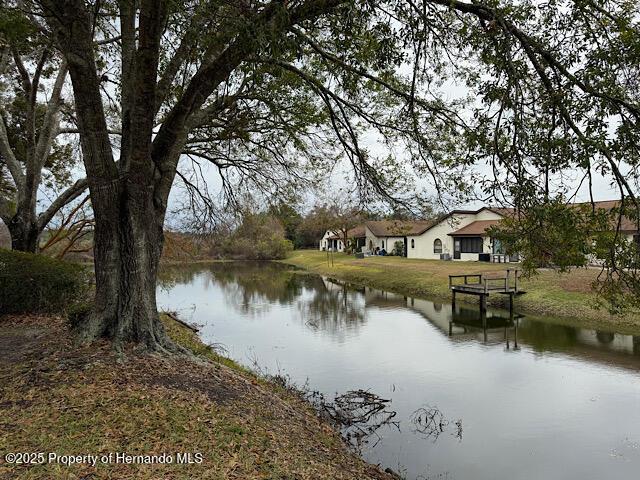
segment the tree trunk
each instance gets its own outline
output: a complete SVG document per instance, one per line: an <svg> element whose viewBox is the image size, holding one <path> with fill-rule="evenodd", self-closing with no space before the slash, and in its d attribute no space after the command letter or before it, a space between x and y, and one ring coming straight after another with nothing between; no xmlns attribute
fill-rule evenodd
<svg viewBox="0 0 640 480"><path fill-rule="evenodd" d="M37 222L37 218L35 212L27 211L20 209L13 217L7 225L11 237L12 249L15 250L33 253L37 253L40 233Z"/></svg>
<svg viewBox="0 0 640 480"><path fill-rule="evenodd" d="M95 215L94 258L96 281L95 303L92 311L77 332L81 341L91 341L103 336L111 339L118 349L124 342L136 342L154 351L174 351L179 350L167 337L157 311L156 298L156 284L158 269L163 243L163 218L154 208L151 188L121 182L114 182L112 189L103 188L91 192Z"/></svg>

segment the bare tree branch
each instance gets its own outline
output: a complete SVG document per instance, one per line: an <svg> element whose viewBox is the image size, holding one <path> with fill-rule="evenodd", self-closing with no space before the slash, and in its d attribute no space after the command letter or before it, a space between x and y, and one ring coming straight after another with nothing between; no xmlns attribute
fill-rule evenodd
<svg viewBox="0 0 640 480"><path fill-rule="evenodd" d="M55 199L46 210L39 215L38 219L38 223L40 230L43 230L56 213L67 204L79 197L88 187L88 183L86 179L82 179L75 182L72 186L68 188Z"/></svg>

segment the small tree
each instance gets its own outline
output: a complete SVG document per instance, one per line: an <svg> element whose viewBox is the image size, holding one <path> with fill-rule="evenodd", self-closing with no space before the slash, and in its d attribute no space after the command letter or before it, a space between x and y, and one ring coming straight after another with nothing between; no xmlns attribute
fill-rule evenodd
<svg viewBox="0 0 640 480"><path fill-rule="evenodd" d="M302 220L302 216L291 203L282 200L279 202L269 207L268 212L270 215L278 219L284 228L286 238L291 241L295 248L299 248L302 244L301 240L298 235L298 230Z"/></svg>
<svg viewBox="0 0 640 480"><path fill-rule="evenodd" d="M400 241L396 241L395 240L393 249L391 253L396 256L404 256L404 242Z"/></svg>
<svg viewBox="0 0 640 480"><path fill-rule="evenodd" d="M301 244L306 247L318 247L318 241L327 231L332 229L334 220L330 211L326 205L317 205L309 212L304 216L297 229L297 236Z"/></svg>
<svg viewBox="0 0 640 480"><path fill-rule="evenodd" d="M232 234L224 241L222 249L225 256L238 259L265 260L280 259L285 258L293 248L292 242L285 237L286 231L278 219L267 213L255 213L244 211L241 222Z"/></svg>
<svg viewBox="0 0 640 480"><path fill-rule="evenodd" d="M88 195L78 201L61 208L50 224L50 228L47 231L48 235L40 246L40 252L61 259L68 255L79 254L88 254L93 248L92 238L94 221Z"/></svg>
<svg viewBox="0 0 640 480"><path fill-rule="evenodd" d="M364 219L364 214L352 192L340 190L331 194L331 199L327 204L327 208L329 228L328 229L334 231L340 238L347 253L351 252L352 248L351 242L349 236L349 231L363 223Z"/></svg>

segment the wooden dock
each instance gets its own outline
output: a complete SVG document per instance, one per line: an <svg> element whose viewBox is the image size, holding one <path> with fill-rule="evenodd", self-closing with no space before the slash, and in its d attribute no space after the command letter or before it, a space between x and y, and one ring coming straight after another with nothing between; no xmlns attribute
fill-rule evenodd
<svg viewBox="0 0 640 480"><path fill-rule="evenodd" d="M505 277L486 277L482 274L449 275L449 288L452 293L452 303L455 311L456 293L480 296L480 309L485 312L488 295L495 294L509 295L510 299L510 309L512 309L513 301L513 296L527 293L518 289L518 269L507 269Z"/></svg>

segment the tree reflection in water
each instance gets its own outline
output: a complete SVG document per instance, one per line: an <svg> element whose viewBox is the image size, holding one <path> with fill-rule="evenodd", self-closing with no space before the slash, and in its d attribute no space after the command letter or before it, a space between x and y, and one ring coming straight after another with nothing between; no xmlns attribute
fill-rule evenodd
<svg viewBox="0 0 640 480"><path fill-rule="evenodd" d="M388 310L409 309L419 314L446 334L452 342L480 342L493 345L503 343L507 351L519 351L522 345L539 355L548 352L561 352L584 359L638 369L637 361L629 356L640 356L640 337L598 330L583 329L542 318L528 316L519 320L517 314L512 318L508 311L490 308L483 319L477 308L461 305L453 309L451 304L434 302L424 299L414 299L370 288L356 287L346 283L297 270L283 264L268 262L220 262L208 264L163 267L158 286L167 291L180 284L213 291L222 290L221 299L230 307L249 317L259 317L277 306L295 310L299 314L292 316L310 330L325 333L338 342L344 341L347 336L356 334L366 324L369 313L374 310Z"/></svg>
<svg viewBox="0 0 640 480"><path fill-rule="evenodd" d="M162 269L158 284L161 289L169 290L179 284L192 284L197 278L207 290L214 286L222 290L225 303L244 315L259 316L269 311L273 305L292 306L300 312L301 321L309 327L339 337L348 329L356 328L365 322L365 303L361 290L336 281L294 270L289 266L272 262L218 262L210 264L167 266Z"/></svg>
<svg viewBox="0 0 640 480"><path fill-rule="evenodd" d="M329 334L334 337L344 335L345 331L356 329L366 321L365 303L359 290L352 288L346 284L341 284L333 280L320 277L315 277L318 281L310 299L298 302L298 308L306 325L315 330L319 330Z"/></svg>

